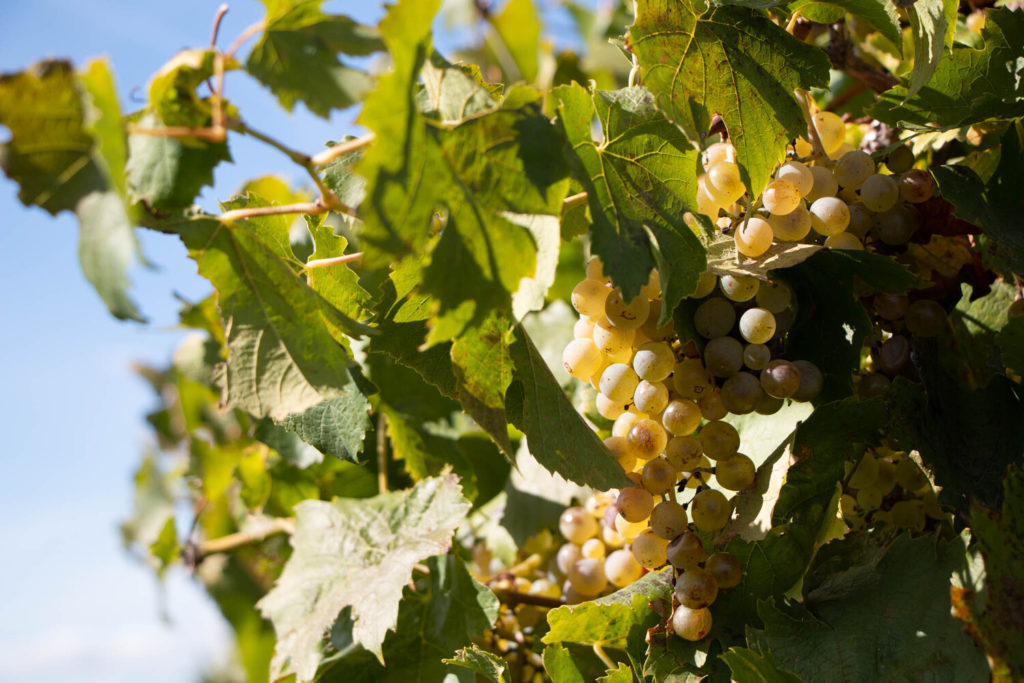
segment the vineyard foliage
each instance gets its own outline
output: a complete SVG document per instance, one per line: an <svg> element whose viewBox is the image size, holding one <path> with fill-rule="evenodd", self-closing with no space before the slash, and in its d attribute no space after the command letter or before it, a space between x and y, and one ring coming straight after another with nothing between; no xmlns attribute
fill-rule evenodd
<svg viewBox="0 0 1024 683"><path fill-rule="evenodd" d="M267 16L229 50L214 45L183 50L155 71L140 110L123 111L109 63L48 60L0 77L0 163L26 205L78 216L81 270L114 317L144 323L128 277L139 258L136 229L178 236L214 293L181 309L181 326L193 330L167 366L142 369L158 401L148 418L155 440L137 470L135 510L122 526L124 542L157 572L188 571L203 585L234 630L237 670L216 675L247 681L753 681L1024 680L1024 321L1020 279L1024 272L1024 12L1019 3L940 0L643 0L562 6L578 49L555 47L534 1L396 0L375 27L321 9L321 0L264 0ZM641 422L636 373L623 407L600 403L631 370L593 375L599 399L562 349L582 336L644 304L636 339L669 343L675 375L646 384L644 399L670 431L667 400L686 410L681 367L730 355L729 331L706 333L707 282L723 290L749 348L746 311L772 311L767 343L784 368L801 367L801 387L764 374L742 410L733 368L707 381L728 411L699 400L705 418L733 425L754 472L731 491L723 461L671 471L669 490L652 488L653 471L615 449L638 433L618 416ZM236 109L226 83L254 78L289 112L301 105L317 116L356 106L362 134L295 151L259 127L260 112ZM193 204L243 134L284 152L309 178L304 188L257 176L209 213ZM678 539L631 528L626 498L601 493L641 486L667 503L730 496L720 525L691 502L688 528L702 560L683 571L673 559ZM784 240L772 206L787 159L832 179L857 161L883 179L840 183L812 204L804 237ZM623 587L584 592L595 560L563 559L571 506L584 504L602 523L578 522L644 564ZM742 568L702 613L677 586L711 569L704 547ZM710 159L727 141L743 191L725 202ZM478 37L455 54L440 54L431 33L442 19ZM575 285L601 279L608 319L573 315L588 303ZM726 291L743 285L792 296L778 308ZM844 116L834 146L822 112ZM836 231L830 225L836 203L855 207ZM772 223L760 252L745 230ZM703 430L687 444L718 449ZM663 553L647 566L642 543Z"/></svg>

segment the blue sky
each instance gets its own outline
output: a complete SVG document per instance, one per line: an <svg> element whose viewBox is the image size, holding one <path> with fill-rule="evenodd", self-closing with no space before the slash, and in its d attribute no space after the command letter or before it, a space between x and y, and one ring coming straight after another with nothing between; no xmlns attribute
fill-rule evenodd
<svg viewBox="0 0 1024 683"><path fill-rule="evenodd" d="M176 239L140 230L141 247L155 268L134 270L132 294L150 320L146 326L113 320L81 274L76 255L77 224L69 214L56 218L18 204L15 184L0 176L0 316L0 423L4 436L0 452L0 683L20 681L53 682L188 681L227 653L228 632L214 606L183 571L172 572L164 584L122 551L116 526L132 505L131 475L149 438L142 416L154 405L150 391L131 371L133 363L165 364L183 333L175 329L178 307L174 291L196 301L210 291ZM216 0L139 1L135 0L39 0L4 3L0 28L0 73L18 70L43 57L69 57L79 65L99 55L110 59L125 112L136 107L132 91L145 88L150 75L179 49L207 44ZM228 76L226 93L254 127L270 132L293 147L315 153L326 140L360 132L353 124L355 111L336 112L329 122L312 116L300 105L291 116L276 106L274 99L256 83L239 74ZM251 177L273 173L301 183L304 175L278 153L244 138L231 137L232 164L222 164L216 171L216 192L207 189L199 202L209 209ZM263 16L262 6L250 0L235 0L222 26L222 45ZM381 3L350 0L325 3L324 8L373 22L380 13Z"/></svg>

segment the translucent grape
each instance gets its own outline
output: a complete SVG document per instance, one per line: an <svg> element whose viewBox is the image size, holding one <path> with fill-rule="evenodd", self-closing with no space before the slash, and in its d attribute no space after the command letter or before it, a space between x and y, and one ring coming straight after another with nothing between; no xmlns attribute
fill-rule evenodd
<svg viewBox="0 0 1024 683"><path fill-rule="evenodd" d="M919 218L915 210L904 204L898 204L892 209L877 216L872 234L884 243L891 246L895 246L907 243L918 228Z"/></svg>
<svg viewBox="0 0 1024 683"><path fill-rule="evenodd" d="M582 317L574 324L573 331L574 339L592 339L593 328L595 324L595 320L587 317Z"/></svg>
<svg viewBox="0 0 1024 683"><path fill-rule="evenodd" d="M713 200L723 206L727 206L737 201L747 191L741 179L739 167L736 163L722 159L709 167L707 173L706 189Z"/></svg>
<svg viewBox="0 0 1024 683"><path fill-rule="evenodd" d="M637 296L630 302L625 302L619 288L611 290L605 301L604 313L608 320L613 326L626 330L634 330L642 325L646 320L649 313L650 304L648 298L642 295Z"/></svg>
<svg viewBox="0 0 1024 683"><path fill-rule="evenodd" d="M682 397L696 400L711 391L714 386L714 380L712 375L704 366L700 359L692 358L686 358L675 366L672 377L673 389Z"/></svg>
<svg viewBox="0 0 1024 683"><path fill-rule="evenodd" d="M634 393L633 401L637 410L652 415L660 414L665 409L669 402L669 393L668 389L664 383L660 382L653 383L643 379L638 385Z"/></svg>
<svg viewBox="0 0 1024 683"><path fill-rule="evenodd" d="M655 535L652 530L648 528L640 532L633 541L631 545L631 551L634 557L640 565L650 570L659 568L667 563L666 550L669 541Z"/></svg>
<svg viewBox="0 0 1024 683"><path fill-rule="evenodd" d="M672 629L682 639L693 642L702 640L710 633L712 625L712 615L707 608L692 610L683 606L679 606L672 615Z"/></svg>
<svg viewBox="0 0 1024 683"><path fill-rule="evenodd" d="M914 204L922 203L931 198L935 191L935 180L928 171L917 169L911 169L901 175L898 182L900 200Z"/></svg>
<svg viewBox="0 0 1024 683"><path fill-rule="evenodd" d="M719 420L724 418L728 412L721 399L721 395L719 390L713 390L704 394L698 402L703 417L708 420Z"/></svg>
<svg viewBox="0 0 1024 683"><path fill-rule="evenodd" d="M823 376L819 368L814 364L809 361L803 360L792 361L799 374L800 382L797 391L792 394L790 398L795 401L804 402L811 401L819 395L823 387Z"/></svg>
<svg viewBox="0 0 1024 683"><path fill-rule="evenodd" d="M609 450L612 456L626 472L632 471L636 465L636 457L632 452L625 437L613 435L604 440L604 444Z"/></svg>
<svg viewBox="0 0 1024 683"><path fill-rule="evenodd" d="M705 569L714 577L719 589L728 589L739 585L742 578L742 566L740 561L734 554L722 551L710 555L705 562Z"/></svg>
<svg viewBox="0 0 1024 683"><path fill-rule="evenodd" d="M695 291L690 298L702 298L710 294L715 288L718 283L718 279L716 275L708 271L704 271L699 275L697 287Z"/></svg>
<svg viewBox="0 0 1024 683"><path fill-rule="evenodd" d="M583 557L600 560L604 560L606 555L606 550L605 545L601 539L597 538L590 538L583 543L581 547L581 553Z"/></svg>
<svg viewBox="0 0 1024 683"><path fill-rule="evenodd" d="M630 551L619 549L609 554L605 560L604 571L610 583L618 588L622 588L636 582L643 574L643 569Z"/></svg>
<svg viewBox="0 0 1024 683"><path fill-rule="evenodd" d="M848 203L848 209L850 213L850 222L845 231L862 240L866 237L874 224L875 219L874 215L862 203Z"/></svg>
<svg viewBox="0 0 1024 683"><path fill-rule="evenodd" d="M776 398L787 398L791 396L799 389L800 383L799 370L789 361L778 359L770 362L760 374L760 382L765 393Z"/></svg>
<svg viewBox="0 0 1024 683"><path fill-rule="evenodd" d="M797 188L801 196L805 196L811 192L814 184L814 176L809 167L798 161L788 161L780 166L775 175L776 180L784 180L793 183Z"/></svg>
<svg viewBox="0 0 1024 683"><path fill-rule="evenodd" d="M582 552L580 547L571 543L566 543L559 548L556 555L556 563L558 568L562 573L567 575L572 567L578 560L582 558Z"/></svg>
<svg viewBox="0 0 1024 683"><path fill-rule="evenodd" d="M614 357L626 350L631 350L635 334L634 330L615 327L605 318L601 318L595 323L592 333L592 338L595 345L601 352L609 356Z"/></svg>
<svg viewBox="0 0 1024 683"><path fill-rule="evenodd" d="M687 517L685 507L674 501L666 500L658 503L653 510L650 517L650 526L653 534L669 542L687 530Z"/></svg>
<svg viewBox="0 0 1024 683"><path fill-rule="evenodd" d="M813 115L813 123L814 127L817 132L823 148L826 153L830 154L838 150L843 144L845 140L845 125L840 117L834 113L829 111L819 111Z"/></svg>
<svg viewBox="0 0 1024 683"><path fill-rule="evenodd" d="M602 362L601 353L591 340L585 338L572 340L565 348L562 355L563 366L567 373L576 378L587 382L593 374L598 370Z"/></svg>
<svg viewBox="0 0 1024 683"><path fill-rule="evenodd" d="M745 302L755 297L760 285L760 281L754 277L748 276L742 276L724 275L720 277L720 287L724 295L729 299L735 302Z"/></svg>
<svg viewBox="0 0 1024 683"><path fill-rule="evenodd" d="M802 203L803 194L795 183L789 180L778 179L769 183L765 188L762 194L762 202L765 208L773 215L785 215L790 213Z"/></svg>
<svg viewBox="0 0 1024 683"><path fill-rule="evenodd" d="M776 328L775 318L771 312L765 308L755 307L744 312L739 321L739 330L742 337L751 344L762 344L770 340L774 335Z"/></svg>
<svg viewBox="0 0 1024 683"><path fill-rule="evenodd" d="M716 463L715 468L716 479L721 487L733 491L741 491L753 483L756 472L753 461L746 455L738 453L732 457Z"/></svg>
<svg viewBox="0 0 1024 683"><path fill-rule="evenodd" d="M707 338L723 336L730 332L736 321L735 307L728 301L721 297L712 297L700 304L694 312L694 326L700 335Z"/></svg>
<svg viewBox="0 0 1024 683"><path fill-rule="evenodd" d="M771 215L768 219L775 238L782 241L799 241L803 239L810 233L812 224L810 213L802 203L793 211L783 216Z"/></svg>
<svg viewBox="0 0 1024 683"><path fill-rule="evenodd" d="M633 523L628 521L619 513L615 518L614 525L616 532L628 543L633 541L639 533L648 527L647 519L640 522Z"/></svg>
<svg viewBox="0 0 1024 683"><path fill-rule="evenodd" d="M715 601L718 593L717 583L712 575L704 569L696 567L685 571L677 578L675 589L675 596L681 605L691 609L698 609L707 607Z"/></svg>
<svg viewBox="0 0 1024 683"><path fill-rule="evenodd" d="M661 287L660 276L656 267L650 271L648 280L646 284L642 286L641 291L642 295L647 297L650 300L660 299L661 295Z"/></svg>
<svg viewBox="0 0 1024 683"><path fill-rule="evenodd" d="M908 330L914 335L921 338L935 337L941 334L946 330L948 318L945 309L936 301L925 299L916 301L910 305L905 316L905 320Z"/></svg>
<svg viewBox="0 0 1024 683"><path fill-rule="evenodd" d="M701 411L697 404L688 399L675 399L668 403L662 415L662 423L666 430L674 436L682 436L692 434L700 424L702 417Z"/></svg>
<svg viewBox="0 0 1024 683"><path fill-rule="evenodd" d="M726 526L731 514L731 508L728 500L723 493L715 489L705 489L696 494L690 505L690 518L699 530L708 533L720 530Z"/></svg>
<svg viewBox="0 0 1024 683"><path fill-rule="evenodd" d="M773 313L778 313L789 307L792 299L792 292L788 286L783 283L762 283L759 287L755 299L758 306Z"/></svg>
<svg viewBox="0 0 1024 683"><path fill-rule="evenodd" d="M905 145L901 145L888 154L885 161L887 167L893 174L899 174L908 170L913 166L914 160L913 153L910 148Z"/></svg>
<svg viewBox="0 0 1024 683"><path fill-rule="evenodd" d="M641 379L653 382L661 382L668 378L674 368L676 361L675 356L670 346L663 342L648 342L639 347L635 353L632 364L634 370Z"/></svg>
<svg viewBox="0 0 1024 683"><path fill-rule="evenodd" d="M594 597L598 595L606 588L608 581L604 571L604 563L600 560L589 558L584 558L577 561L569 570L567 577L573 589L581 595L588 597Z"/></svg>
<svg viewBox="0 0 1024 683"><path fill-rule="evenodd" d="M588 261L585 267L586 279L594 280L607 283L609 279L604 272L603 263L599 257L593 256Z"/></svg>
<svg viewBox="0 0 1024 683"><path fill-rule="evenodd" d="M616 515L612 518L611 525L613 526L603 526L602 528L601 537L607 548L621 548L625 545L626 541L616 530L614 524L618 515Z"/></svg>
<svg viewBox="0 0 1024 683"><path fill-rule="evenodd" d="M854 190L858 190L870 176L875 173L875 164L870 155L860 150L852 150L842 155L832 170L839 186Z"/></svg>
<svg viewBox="0 0 1024 683"><path fill-rule="evenodd" d="M675 568L686 571L696 568L707 559L708 555L700 539L695 533L687 531L674 539L669 544L666 550L668 560Z"/></svg>
<svg viewBox="0 0 1024 683"><path fill-rule="evenodd" d="M680 472L693 470L697 465L703 452L703 448L699 439L691 435L674 437L668 441L665 451L665 458L671 464L673 468Z"/></svg>
<svg viewBox="0 0 1024 683"><path fill-rule="evenodd" d="M616 419L612 429L612 435L616 437L626 437L631 426L638 420L649 416L634 410L629 410Z"/></svg>
<svg viewBox="0 0 1024 683"><path fill-rule="evenodd" d="M769 348L763 344L749 344L744 347L743 356L744 365L751 370L758 371L765 367L771 359L771 352Z"/></svg>
<svg viewBox="0 0 1024 683"><path fill-rule="evenodd" d="M764 254L771 246L774 236L769 222L762 218L755 216L748 220L739 222L735 230L734 239L738 252L750 258L756 258Z"/></svg>
<svg viewBox="0 0 1024 683"><path fill-rule="evenodd" d="M651 494L644 489L637 487L626 487L621 489L615 503L618 514L630 523L639 523L648 519L653 509L653 500Z"/></svg>
<svg viewBox="0 0 1024 683"><path fill-rule="evenodd" d="M713 219L717 217L723 206L714 199L708 187L707 178L706 174L702 174L698 177L696 197L698 212L710 217Z"/></svg>
<svg viewBox="0 0 1024 683"><path fill-rule="evenodd" d="M561 515L559 521L559 530L563 537L576 545L580 545L597 534L599 529L598 522L583 507L568 507Z"/></svg>
<svg viewBox="0 0 1024 683"><path fill-rule="evenodd" d="M590 514L597 519L602 519L608 506L614 503L616 496L609 492L595 492L584 502L584 509Z"/></svg>
<svg viewBox="0 0 1024 683"><path fill-rule="evenodd" d="M595 398L595 407L598 413L606 419L615 420L626 412L627 405L626 402L614 400L609 398L603 394L599 393Z"/></svg>
<svg viewBox="0 0 1024 683"><path fill-rule="evenodd" d="M642 419L634 423L627 436L627 442L632 453L640 460L649 460L661 454L667 444L668 438L666 431L659 422L651 419Z"/></svg>
<svg viewBox="0 0 1024 683"><path fill-rule="evenodd" d="M603 317L605 313L605 303L611 289L602 282L598 280L585 279L576 285L571 294L571 302L574 309L582 315L594 318Z"/></svg>
<svg viewBox="0 0 1024 683"><path fill-rule="evenodd" d="M809 210L811 215L812 229L816 232L826 237L837 234L845 230L849 223L850 215L847 203L836 197L823 197L814 201Z"/></svg>
<svg viewBox="0 0 1024 683"><path fill-rule="evenodd" d="M721 389L721 394L723 403L729 412L739 415L747 414L753 411L764 394L758 379L752 374L745 372L737 372L726 380Z"/></svg>
<svg viewBox="0 0 1024 683"><path fill-rule="evenodd" d="M864 246L861 241L854 235L845 231L838 234L827 237L824 242L824 246L831 249L852 250L863 250Z"/></svg>
<svg viewBox="0 0 1024 683"><path fill-rule="evenodd" d="M897 182L891 175L875 174L865 180L860 190L861 200L865 207L875 213L880 213L888 210L894 206L899 198L899 186Z"/></svg>
<svg viewBox="0 0 1024 683"><path fill-rule="evenodd" d="M607 367L601 375L599 384L601 394L612 400L624 403L631 401L639 379L631 367L622 363L613 363Z"/></svg>
<svg viewBox="0 0 1024 683"><path fill-rule="evenodd" d="M793 145L796 156L803 158L810 156L814 153L813 146L806 139L801 136L796 139L794 145Z"/></svg>
<svg viewBox="0 0 1024 683"><path fill-rule="evenodd" d="M642 472L643 487L653 495L660 496L666 493L675 485L678 474L674 467L663 458L657 457L652 459L644 465Z"/></svg>
<svg viewBox="0 0 1024 683"><path fill-rule="evenodd" d="M717 142L710 145L702 154L702 164L705 170L720 161L725 161L736 162L737 158L736 151L733 145L727 142Z"/></svg>
<svg viewBox="0 0 1024 683"><path fill-rule="evenodd" d="M834 175L829 168L822 166L814 166L808 167L813 177L813 185L811 191L804 196L807 201L812 202L823 197L833 197L837 192L839 187Z"/></svg>
<svg viewBox="0 0 1024 683"><path fill-rule="evenodd" d="M721 421L712 421L704 425L697 434L700 441L705 455L709 458L715 460L727 459L737 453L740 445L740 437L736 429L731 424Z"/></svg>
<svg viewBox="0 0 1024 683"><path fill-rule="evenodd" d="M743 346L739 341L732 337L723 336L712 339L706 344L704 352L704 365L716 377L728 377L739 371L743 364Z"/></svg>

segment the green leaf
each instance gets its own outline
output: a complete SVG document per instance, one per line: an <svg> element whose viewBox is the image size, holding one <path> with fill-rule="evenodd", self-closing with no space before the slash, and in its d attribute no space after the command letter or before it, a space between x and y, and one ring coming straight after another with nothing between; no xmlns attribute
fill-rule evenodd
<svg viewBox="0 0 1024 683"><path fill-rule="evenodd" d="M729 667L732 673L733 680L739 683L800 683L801 679L787 672L777 669L769 652L765 657L744 647L734 647L719 656Z"/></svg>
<svg viewBox="0 0 1024 683"><path fill-rule="evenodd" d="M515 341L511 347L511 355L515 368L515 377L506 394L506 410L509 420L524 432L528 441L530 453L547 469L579 484L602 490L630 485L622 469L610 455L599 438L583 420L556 381L537 350L520 325L515 330Z"/></svg>
<svg viewBox="0 0 1024 683"><path fill-rule="evenodd" d="M7 176L19 184L19 199L26 205L37 205L54 215L63 210L74 210L80 223L79 258L84 273L112 314L120 319L145 320L127 294L130 284L127 273L138 249L124 202L125 145L115 87L108 67L102 62L92 62L84 72L76 75L68 61L50 61L38 64L31 70L0 76L0 124L10 129L10 141L0 144L0 164Z"/></svg>
<svg viewBox="0 0 1024 683"><path fill-rule="evenodd" d="M451 357L457 377L463 388L477 398L488 408L503 409L505 392L512 379L513 367L509 351L509 344L512 338L508 317L500 312L491 312L480 326L468 329L463 335L455 339L451 348Z"/></svg>
<svg viewBox="0 0 1024 683"><path fill-rule="evenodd" d="M428 60L423 65L421 71L422 89L417 92L417 107L422 113L437 116L444 122L455 123L497 107L502 94L503 86L485 83L478 66L462 64L452 64L436 51L432 51Z"/></svg>
<svg viewBox="0 0 1024 683"><path fill-rule="evenodd" d="M500 657L474 646L460 649L456 652L454 658L441 660L446 664L463 667L472 671L493 683L508 683L512 680L507 662Z"/></svg>
<svg viewBox="0 0 1024 683"><path fill-rule="evenodd" d="M569 650L561 645L557 644L546 647L543 652L543 658L544 670L554 683L585 683L586 679L573 660Z"/></svg>
<svg viewBox="0 0 1024 683"><path fill-rule="evenodd" d="M271 419L262 419L256 425L253 437L276 451L284 461L299 469L304 469L323 460L323 453L305 442L296 435L275 424Z"/></svg>
<svg viewBox="0 0 1024 683"><path fill-rule="evenodd" d="M634 678L632 669L623 663L619 663L618 667L608 671L606 675L597 679L597 683L633 683Z"/></svg>
<svg viewBox="0 0 1024 683"><path fill-rule="evenodd" d="M136 133L129 134L127 172L128 197L131 202L144 202L148 209L159 211L173 211L186 208L191 205L203 187L213 185L213 169L222 161L232 161L226 143L211 143L193 139L186 143L180 139L165 136ZM146 130L158 130L165 127L152 110L147 110L135 120L135 125Z"/></svg>
<svg viewBox="0 0 1024 683"><path fill-rule="evenodd" d="M602 258L605 271L630 301L647 282L653 265L659 268L664 302L662 322L667 321L678 302L695 289L698 275L705 267L703 246L682 218L685 212L696 205L696 184L699 156L679 130L654 108L653 96L642 87L610 92L588 92L576 83L556 89L560 121L571 146L577 176L586 191L593 221L591 228L592 250ZM599 145L591 136L591 122L595 116L601 121L603 140Z"/></svg>
<svg viewBox="0 0 1024 683"><path fill-rule="evenodd" d="M532 0L509 0L500 13L492 17L490 21L500 40L502 46L507 52L518 72L518 78L530 83L537 78L541 31L541 21Z"/></svg>
<svg viewBox="0 0 1024 683"><path fill-rule="evenodd" d="M404 462L407 471L415 482L442 473L446 467L452 468L456 474L460 476L464 495L469 501L474 501L477 493L472 467L457 447L455 440L433 434L426 430L422 424L418 424L387 406L382 406L378 409L387 418L388 434L395 458Z"/></svg>
<svg viewBox="0 0 1024 683"><path fill-rule="evenodd" d="M905 9L910 23L914 50L914 62L906 97L913 97L931 80L942 58L946 43L946 34L949 27L945 13L944 0L917 0Z"/></svg>
<svg viewBox="0 0 1024 683"><path fill-rule="evenodd" d="M654 93L658 107L687 133L692 142L702 144L714 113L721 115L737 152L743 178L752 197L758 196L778 164L784 159L786 144L807 130L801 108L792 94L795 89L827 86L829 63L824 52L793 37L759 11L741 7L718 7L703 15L692 3L672 0L638 0L636 22L629 28L629 49L640 59L642 83Z"/></svg>
<svg viewBox="0 0 1024 683"><path fill-rule="evenodd" d="M149 546L149 554L159 563L156 569L158 578L162 578L168 567L181 556L182 548L178 543L174 517L170 516L166 521L157 537Z"/></svg>
<svg viewBox="0 0 1024 683"><path fill-rule="evenodd" d="M272 669L275 676L293 673L301 680L312 680L321 659L320 642L343 608L352 606L353 638L383 662L382 644L388 631L396 626L403 588L410 579L414 565L433 555L447 551L453 532L470 509L453 474L437 478L424 480L408 491L386 493L369 499L326 502L307 500L296 506L296 530L292 540L294 550L274 588L257 604L264 615L273 622L278 638Z"/></svg>
<svg viewBox="0 0 1024 683"><path fill-rule="evenodd" d="M963 293L955 308L949 314L951 336L940 343L940 359L952 375L963 377L966 385L972 388L983 387L995 376L1004 376L1007 365L1001 356L1002 343L999 334L1007 323L1007 311L1016 294L1015 287L1004 282L993 283L988 294L972 299L974 292L969 285L961 285Z"/></svg>
<svg viewBox="0 0 1024 683"><path fill-rule="evenodd" d="M355 382L350 382L341 389L330 392L340 394L309 407L301 412L289 414L279 423L285 430L293 432L317 450L340 459L356 462L363 445L363 440L370 425L369 415L370 403Z"/></svg>
<svg viewBox="0 0 1024 683"><path fill-rule="evenodd" d="M775 665L806 680L819 680L823 671L836 680L885 680L986 681L990 679L984 657L950 614L950 575L965 563L963 542L958 539L943 541L927 536L913 539L904 534L873 553L860 535L830 542L822 548L805 581L803 606L796 604L782 608L769 601L758 606L765 628L747 632L751 648L774 658Z"/></svg>
<svg viewBox="0 0 1024 683"><path fill-rule="evenodd" d="M360 285L359 277L348 264L336 264L330 266L306 269L307 280L311 288L341 312L353 319L364 320L372 316L373 296ZM335 234L333 228L320 217L307 217L306 224L313 238L314 250L308 260L326 259L344 255L348 242L346 238Z"/></svg>
<svg viewBox="0 0 1024 683"><path fill-rule="evenodd" d="M364 72L344 64L338 59L338 52L361 57L384 48L374 28L361 25L346 16L324 14L320 8L323 0L263 0L267 8L264 33L247 57L246 70L276 95L282 107L291 112L296 102L302 100L313 114L327 118L333 109L344 109L359 102L371 86L371 78Z"/></svg>
<svg viewBox="0 0 1024 683"><path fill-rule="evenodd" d="M1024 373L1024 318L1018 316L1009 320L997 336L997 342L1000 349L1002 362L1005 366L1020 375Z"/></svg>
<svg viewBox="0 0 1024 683"><path fill-rule="evenodd" d="M549 290L555 282L560 258L561 241L560 234L560 223L557 217L545 215L509 215L505 216L513 222L521 225L529 231L533 238L537 251L535 276L521 280L518 288L512 296L512 314L514 320L521 321L528 313L544 309Z"/></svg>
<svg viewBox="0 0 1024 683"><path fill-rule="evenodd" d="M986 23L982 30L984 41L983 50L956 44L950 53L939 65L930 81L913 97L905 87L897 87L880 96L880 102L869 110L872 116L891 124L902 121L948 128L976 123L991 118L1008 119L1024 115L1024 84L1021 77L1024 69L1024 20L1019 13L1004 9L988 9L986 13Z"/></svg>
<svg viewBox="0 0 1024 683"><path fill-rule="evenodd" d="M806 19L821 23L833 23L842 17L844 12L865 19L896 46L902 46L902 37L898 14L894 3L889 0L797 0L788 5L789 12L798 12ZM833 18L837 9L839 13L838 18Z"/></svg>
<svg viewBox="0 0 1024 683"><path fill-rule="evenodd" d="M655 599L663 599L671 593L668 570L646 575L639 581L615 593L596 600L558 607L548 612L549 631L542 639L545 644L572 642L587 645L611 645L622 647L631 630L644 623L650 613L649 603Z"/></svg>
<svg viewBox="0 0 1024 683"><path fill-rule="evenodd" d="M1002 139L1002 148L999 166L987 184L983 183L973 171L963 166L940 166L932 169L941 194L954 205L958 217L983 228L985 235L995 241L985 247L987 254L1001 263L1005 263L1015 272L1024 273L1024 232L1021 228L1019 219L1024 211L1024 193L1020 193L1019 182L1024 173L1024 154L1017 126L1010 126Z"/></svg>
<svg viewBox="0 0 1024 683"><path fill-rule="evenodd" d="M162 123L168 126L203 127L211 124L212 106L210 98L201 98L197 92L198 86L213 77L216 53L212 48L196 48L181 51L165 63L152 78L149 85L149 105ZM232 60L224 64L225 71L238 67Z"/></svg>

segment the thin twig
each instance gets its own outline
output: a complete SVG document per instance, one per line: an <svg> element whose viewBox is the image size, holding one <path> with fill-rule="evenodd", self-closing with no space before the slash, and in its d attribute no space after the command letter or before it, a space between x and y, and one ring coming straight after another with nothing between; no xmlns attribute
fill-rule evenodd
<svg viewBox="0 0 1024 683"><path fill-rule="evenodd" d="M230 222L252 217L293 214L319 215L329 211L319 201L302 203L231 210L224 213L218 217L221 222Z"/></svg>
<svg viewBox="0 0 1024 683"><path fill-rule="evenodd" d="M568 197L563 201L562 210L563 215L573 209L587 202L587 192L582 192Z"/></svg>
<svg viewBox="0 0 1024 683"><path fill-rule="evenodd" d="M366 146L373 142L376 137L374 133L370 133L361 137L352 139L335 145L311 157L312 166L323 166L338 157Z"/></svg>
<svg viewBox="0 0 1024 683"><path fill-rule="evenodd" d="M226 129L217 129L213 127L193 127L175 126L160 128L147 128L135 126L128 126L127 133L132 134L148 135L155 137L182 138L197 138L212 142L220 143L226 141Z"/></svg>
<svg viewBox="0 0 1024 683"><path fill-rule="evenodd" d="M605 652L599 643L594 643L593 648L594 653L598 656L609 670L617 668L617 666Z"/></svg>
<svg viewBox="0 0 1024 683"><path fill-rule="evenodd" d="M224 17L230 8L226 3L222 3L217 9L214 20L211 34L210 45L211 49L215 49L218 36L221 24Z"/></svg>
<svg viewBox="0 0 1024 683"><path fill-rule="evenodd" d="M824 148L814 123L810 110L810 101L811 97L808 91L799 89L795 91L797 100L800 105L802 111L807 125L808 135L810 138L810 142L814 150L814 155L823 159L827 164L829 157Z"/></svg>
<svg viewBox="0 0 1024 683"><path fill-rule="evenodd" d="M294 520L289 518L276 518L271 523L246 531L241 531L205 541L200 544L198 549L201 557L216 553L228 552L244 546L263 541L271 536L281 534L294 534L295 530Z"/></svg>
<svg viewBox="0 0 1024 683"><path fill-rule="evenodd" d="M230 47L224 54L224 58L229 60L233 58L235 54L248 39L265 28L265 23L261 21L251 25L243 31Z"/></svg>
<svg viewBox="0 0 1024 683"><path fill-rule="evenodd" d="M387 425L384 413L378 413L377 436L377 454L378 476L378 485L379 493L383 494L388 491L387 460Z"/></svg>
<svg viewBox="0 0 1024 683"><path fill-rule="evenodd" d="M312 260L307 262L304 267L304 271L317 268L322 268L349 263L358 260L363 256L363 252L354 252L354 253L342 255L342 256Z"/></svg>

